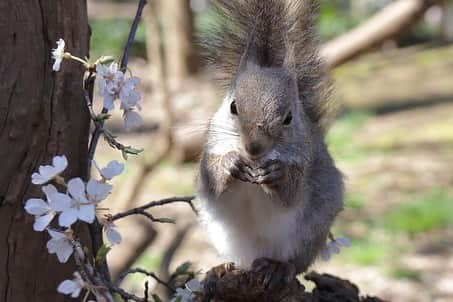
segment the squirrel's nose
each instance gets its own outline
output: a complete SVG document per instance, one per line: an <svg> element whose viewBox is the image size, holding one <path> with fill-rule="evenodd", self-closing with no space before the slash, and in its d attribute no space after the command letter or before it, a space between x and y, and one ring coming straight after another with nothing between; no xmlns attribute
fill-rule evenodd
<svg viewBox="0 0 453 302"><path fill-rule="evenodd" d="M257 157L262 154L264 150L263 146L260 143L252 142L248 144L247 143L245 150L246 148L247 153L250 153L248 154L254 157Z"/></svg>

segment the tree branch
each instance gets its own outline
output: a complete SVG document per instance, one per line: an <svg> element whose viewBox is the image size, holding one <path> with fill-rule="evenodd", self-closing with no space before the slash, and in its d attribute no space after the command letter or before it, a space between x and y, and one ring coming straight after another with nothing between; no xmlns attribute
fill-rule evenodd
<svg viewBox="0 0 453 302"><path fill-rule="evenodd" d="M118 279L117 284L120 284L127 275L137 273L145 275L152 278L158 282L156 283L158 283L164 286L172 292L175 292L175 290L171 285L164 281L155 274L156 273L146 271L146 270L139 268L132 268L134 269L129 269L129 270L121 274L119 278Z"/></svg>
<svg viewBox="0 0 453 302"><path fill-rule="evenodd" d="M127 68L129 55L129 53L132 45L134 41L139 22L141 18L144 6L147 4L147 0L140 0L138 6L136 14L133 21L123 53L120 68L124 73ZM99 121L99 123L95 123L95 129L93 132L89 147L88 158L88 174L91 170L92 162L97 146L100 136L103 132L104 120ZM103 108L101 114L107 114L108 110L105 108ZM90 98L92 100L92 94ZM94 84L94 78L93 81Z"/></svg>
<svg viewBox="0 0 453 302"><path fill-rule="evenodd" d="M342 35L324 44L321 51L321 55L325 60L329 68L333 68L346 62L368 50L381 44L387 40L394 38L411 28L413 24L419 20L427 9L438 1L432 0L400 0L391 3L361 25Z"/></svg>
<svg viewBox="0 0 453 302"><path fill-rule="evenodd" d="M113 221L127 217L133 215L142 215L148 218L154 222L159 222L168 223L171 222L167 219L155 218L150 214L145 211L154 207L166 205L168 204L181 202L189 204L193 211L197 214L197 211L193 203L195 196L190 196L188 197L174 197L150 202L142 206L135 208L113 215L112 220Z"/></svg>

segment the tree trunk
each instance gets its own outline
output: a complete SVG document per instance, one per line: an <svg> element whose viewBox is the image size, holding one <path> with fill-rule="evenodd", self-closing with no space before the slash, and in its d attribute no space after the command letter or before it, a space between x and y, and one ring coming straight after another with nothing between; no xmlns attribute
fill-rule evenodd
<svg viewBox="0 0 453 302"><path fill-rule="evenodd" d="M169 82L169 87L171 92L178 91L181 87L182 81L195 71L198 66L198 57L196 48L193 37L193 14L191 10L189 0L164 0L159 2L162 10L161 16L165 40L164 57L166 69L166 76Z"/></svg>
<svg viewBox="0 0 453 302"><path fill-rule="evenodd" d="M66 61L62 63L62 70L57 73L52 73L51 49L56 47L56 39L63 38L66 42L66 49L75 55L83 57L88 55L89 33L86 4L85 0L34 1L14 0L0 0L0 39L2 43L2 53L0 58L0 157L2 166L0 172L0 302L44 302L75 301L56 292L56 288L61 281L72 278L75 267L73 262L63 265L58 262L56 256L48 254L46 246L49 237L46 232L34 232L32 226L34 218L24 212L24 201L31 197L43 196L38 187L31 184L31 174L42 164L49 163L54 155L66 155L70 164L64 174L65 178L86 175L87 148L89 127L89 117L81 90L83 67L79 64ZM91 242L87 227L78 226L77 232L85 243Z"/></svg>

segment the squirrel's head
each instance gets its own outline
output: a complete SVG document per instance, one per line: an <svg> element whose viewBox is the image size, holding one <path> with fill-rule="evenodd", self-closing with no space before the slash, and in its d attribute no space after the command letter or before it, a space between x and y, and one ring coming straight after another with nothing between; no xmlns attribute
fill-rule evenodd
<svg viewBox="0 0 453 302"><path fill-rule="evenodd" d="M278 145L287 146L296 140L304 130L304 113L299 99L296 81L289 71L284 68L263 67L250 63L237 76L225 101L230 103L228 107L230 117L239 135L242 148L250 158L256 159L265 155Z"/></svg>
<svg viewBox="0 0 453 302"><path fill-rule="evenodd" d="M257 45L252 36L243 53L237 70L228 89L227 94L219 111L214 117L215 122L211 122L211 133L222 134L217 137L217 142L222 136L225 140L224 145L234 145L242 149L243 153L252 159L259 159L265 156L271 151L280 147L287 149L289 146L310 144L310 121L303 107L304 102L300 99L297 75L294 71L294 51L288 48L282 53L272 53L271 49ZM224 127L228 124L228 129L220 129L222 122Z"/></svg>

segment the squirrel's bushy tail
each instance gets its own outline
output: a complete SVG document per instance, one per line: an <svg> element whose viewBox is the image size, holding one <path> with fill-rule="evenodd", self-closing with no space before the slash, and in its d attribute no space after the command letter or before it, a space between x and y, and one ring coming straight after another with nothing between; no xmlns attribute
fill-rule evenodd
<svg viewBox="0 0 453 302"><path fill-rule="evenodd" d="M263 67L283 67L283 63L297 79L299 94L306 112L312 121L323 128L329 108L327 93L328 89L324 67L318 55L319 43L315 28L315 17L317 8L313 0L211 0L210 2L216 15L215 21L207 37L200 40L205 56L210 64L215 67L220 81L226 88L231 84L236 75L242 56L248 47L253 47L256 54L258 64Z"/></svg>

